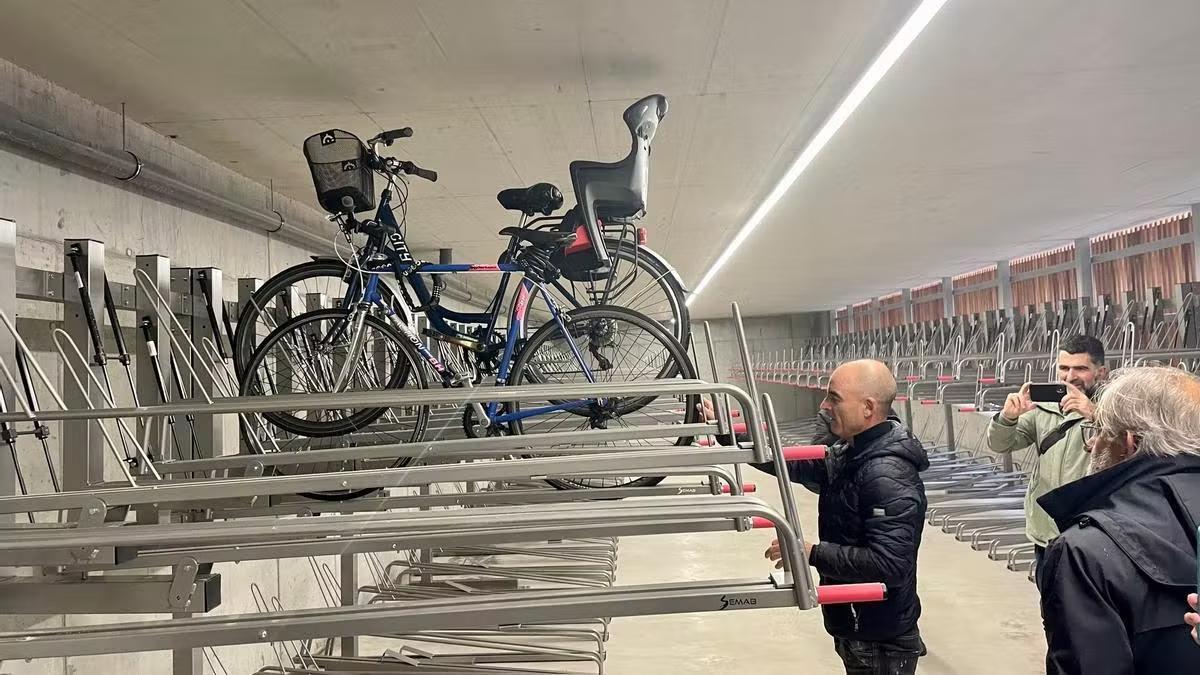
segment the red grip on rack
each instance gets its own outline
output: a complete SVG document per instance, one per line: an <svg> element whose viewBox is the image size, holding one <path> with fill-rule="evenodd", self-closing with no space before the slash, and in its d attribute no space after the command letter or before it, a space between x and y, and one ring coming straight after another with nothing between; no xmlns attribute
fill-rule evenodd
<svg viewBox="0 0 1200 675"><path fill-rule="evenodd" d="M714 445L714 440L707 438L701 438L696 441L697 445L704 447L708 447Z"/></svg>
<svg viewBox="0 0 1200 675"><path fill-rule="evenodd" d="M731 410L730 415L734 418L740 418L741 416L741 411L739 410Z"/></svg>
<svg viewBox="0 0 1200 675"><path fill-rule="evenodd" d="M782 453L786 461L814 460L825 459L827 452L827 446L821 445L808 445L804 446L794 446L784 447Z"/></svg>
<svg viewBox="0 0 1200 675"><path fill-rule="evenodd" d="M993 377L983 377L978 379L979 384L997 384L997 378Z"/></svg>
<svg viewBox="0 0 1200 675"><path fill-rule="evenodd" d="M918 402L922 405L933 405L937 404L937 399L922 399Z"/></svg>
<svg viewBox="0 0 1200 675"><path fill-rule="evenodd" d="M905 395L897 395L894 400L898 402L904 402L908 401L909 397Z"/></svg>
<svg viewBox="0 0 1200 675"><path fill-rule="evenodd" d="M909 382L915 382L921 380L920 376L914 375L910 375L905 377L905 380Z"/></svg>
<svg viewBox="0 0 1200 675"><path fill-rule="evenodd" d="M742 487L742 492L747 494L756 492L756 484L750 483L745 483ZM727 494L731 492L731 487L727 484L723 484L721 489L722 493Z"/></svg>
<svg viewBox="0 0 1200 675"><path fill-rule="evenodd" d="M936 377L938 382L952 382L956 379L952 376L940 375Z"/></svg>
<svg viewBox="0 0 1200 675"><path fill-rule="evenodd" d="M774 522L766 518L757 516L753 516L751 519L751 529L759 529L774 528L775 526Z"/></svg>
<svg viewBox="0 0 1200 675"><path fill-rule="evenodd" d="M885 600L887 596L886 584L880 583L855 583L850 584L821 585L816 588L817 600L819 605L836 604L843 604L859 602L877 602Z"/></svg>
<svg viewBox="0 0 1200 675"><path fill-rule="evenodd" d="M962 405L958 407L959 412L976 412L976 406L972 405Z"/></svg>

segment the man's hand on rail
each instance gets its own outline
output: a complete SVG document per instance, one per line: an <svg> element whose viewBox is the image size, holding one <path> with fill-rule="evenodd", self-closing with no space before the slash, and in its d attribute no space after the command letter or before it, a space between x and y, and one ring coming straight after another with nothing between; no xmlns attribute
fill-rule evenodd
<svg viewBox="0 0 1200 675"><path fill-rule="evenodd" d="M1026 382L1022 387L1019 392L1010 394L1006 398L1004 406L1001 412L1002 417L1009 422L1016 422L1019 417L1027 412L1034 410L1036 407L1030 398L1029 393L1030 382Z"/></svg>
<svg viewBox="0 0 1200 675"><path fill-rule="evenodd" d="M775 539L765 553L765 557L770 560L776 562L775 567L780 570L783 566L781 547L778 539ZM812 557L812 551L817 542L805 541L805 554L806 560Z"/></svg>

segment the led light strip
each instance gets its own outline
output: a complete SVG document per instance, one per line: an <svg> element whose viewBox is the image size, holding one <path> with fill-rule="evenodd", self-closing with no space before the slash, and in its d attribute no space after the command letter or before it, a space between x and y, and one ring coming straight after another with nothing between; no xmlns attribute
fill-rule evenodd
<svg viewBox="0 0 1200 675"><path fill-rule="evenodd" d="M685 303L690 307L717 274L784 195L841 127L948 0L923 0L802 151L773 189L759 205L703 276Z"/></svg>

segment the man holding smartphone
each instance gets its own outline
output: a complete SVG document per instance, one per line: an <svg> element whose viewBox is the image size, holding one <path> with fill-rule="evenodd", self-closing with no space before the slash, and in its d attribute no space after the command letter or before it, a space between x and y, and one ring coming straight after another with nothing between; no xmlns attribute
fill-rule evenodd
<svg viewBox="0 0 1200 675"><path fill-rule="evenodd" d="M1036 579L1039 590L1043 586L1040 574L1047 544L1060 533L1054 521L1036 501L1043 494L1082 477L1087 473L1089 460L1079 423L1092 419L1094 412L1093 395L1108 373L1103 345L1093 336L1075 335L1062 341L1057 359L1057 383L1041 385L1026 382L1019 392L1008 396L1002 409L993 419L988 428L988 445L994 453L1010 453L1035 446L1038 460L1029 467L1029 483L1025 499L1026 535L1035 546ZM1062 396L1056 401L1049 401L1046 388L1058 390L1051 396Z"/></svg>

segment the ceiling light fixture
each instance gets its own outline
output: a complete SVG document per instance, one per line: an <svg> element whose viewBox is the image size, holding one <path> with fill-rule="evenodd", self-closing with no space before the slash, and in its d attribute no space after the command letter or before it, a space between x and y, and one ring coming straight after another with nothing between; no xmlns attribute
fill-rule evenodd
<svg viewBox="0 0 1200 675"><path fill-rule="evenodd" d="M802 151L773 189L759 205L703 276L685 303L690 307L716 275L790 188L851 115L934 17L947 0L923 0L918 6Z"/></svg>

